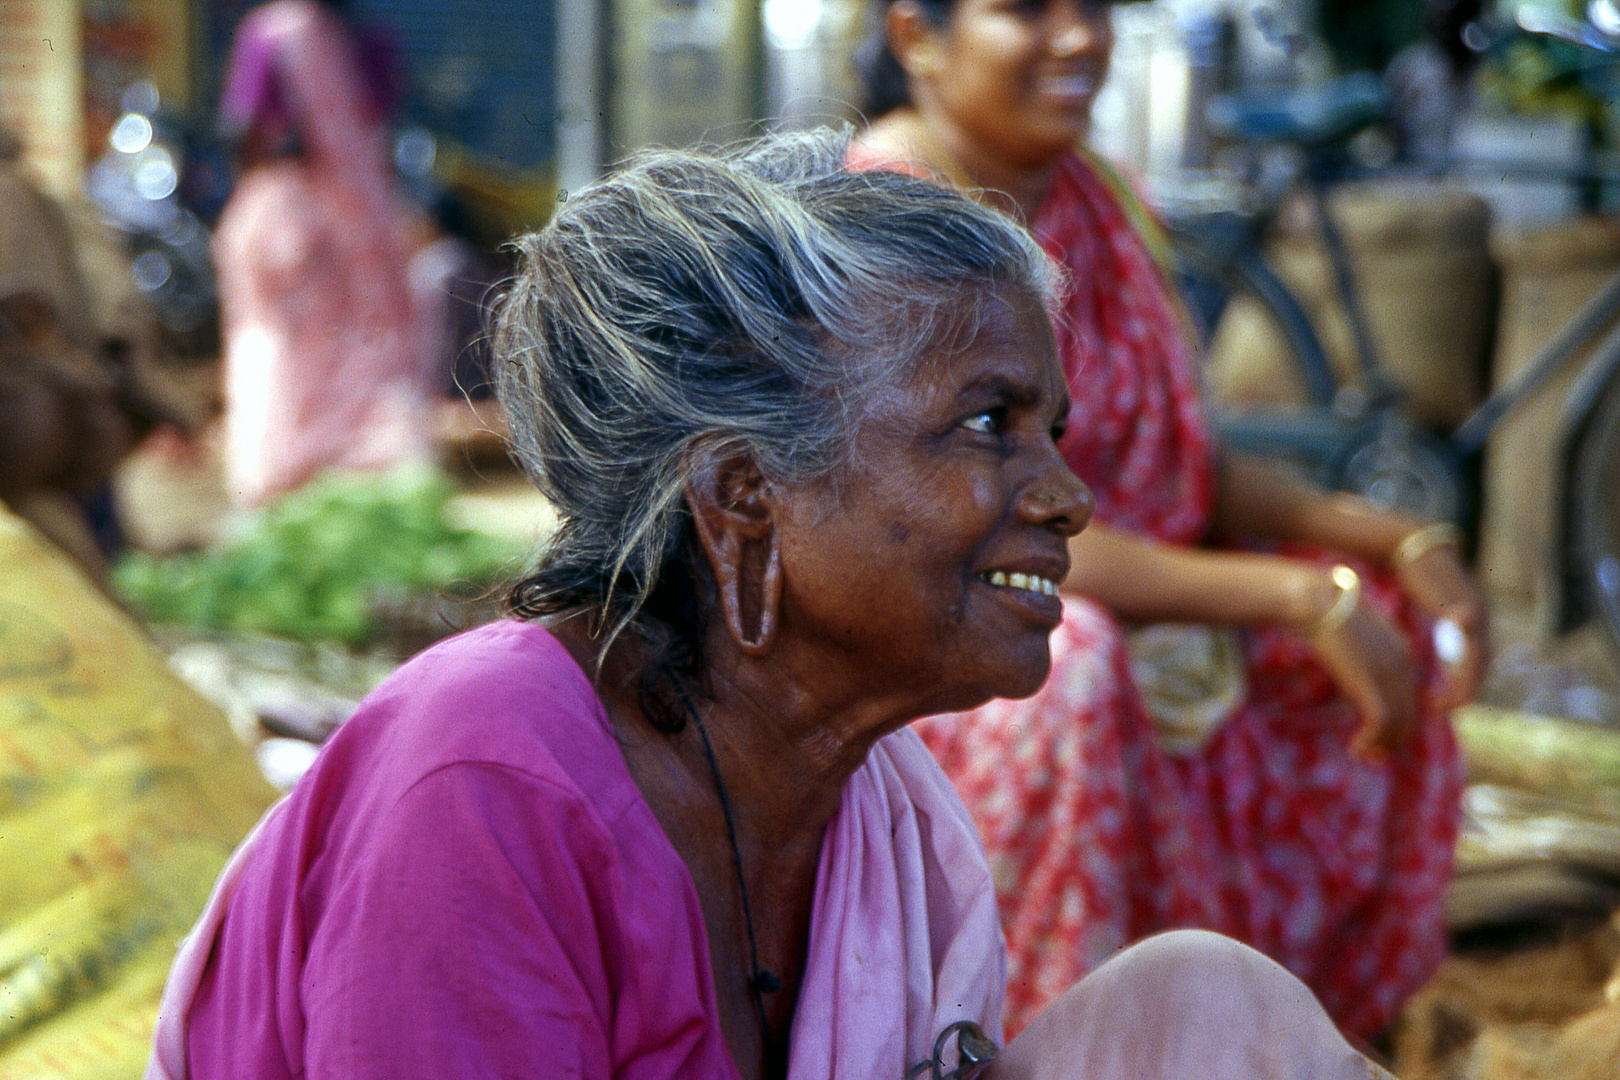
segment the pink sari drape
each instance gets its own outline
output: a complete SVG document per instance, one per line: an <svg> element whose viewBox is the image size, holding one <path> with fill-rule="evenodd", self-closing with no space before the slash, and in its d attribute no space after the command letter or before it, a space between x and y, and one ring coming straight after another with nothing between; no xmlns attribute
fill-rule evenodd
<svg viewBox="0 0 1620 1080"><path fill-rule="evenodd" d="M996 1039L1005 969L993 892L968 814L926 750L910 731L884 738L851 782L824 841L805 976L794 1021L788 1080L846 1080L899 1077L931 1057L937 1035L956 1020L977 1020ZM1084 1075L1090 1080L1238 1080L1259 1075L1296 1080L1391 1080L1344 1043L1304 986L1258 954L1214 935L1176 934L1157 936L1119 955L1073 987L1007 1054L1011 1074L1033 1080ZM183 944L165 989L146 1080L185 1080L188 1076L186 1017L263 822L228 863L201 919Z"/></svg>
<svg viewBox="0 0 1620 1080"><path fill-rule="evenodd" d="M839 809L828 826L819 866L806 970L795 1017L788 1080L834 1080L841 1077L902 1077L909 1066L929 1058L938 1033L959 1019L977 1022L997 1041L1006 969L994 895L973 823L951 785L914 733L906 729L881 740L848 784ZM181 947L162 997L147 1080L185 1080L188 1076L186 1018L260 834L286 804L271 809L228 862L202 915Z"/></svg>

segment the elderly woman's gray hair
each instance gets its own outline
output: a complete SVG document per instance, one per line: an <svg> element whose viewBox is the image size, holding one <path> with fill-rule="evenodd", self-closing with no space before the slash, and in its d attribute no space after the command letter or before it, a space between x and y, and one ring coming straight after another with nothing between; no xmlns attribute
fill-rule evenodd
<svg viewBox="0 0 1620 1080"><path fill-rule="evenodd" d="M594 607L610 636L631 626L693 668L709 605L682 492L708 455L748 454L770 480L791 483L827 476L847 460L871 390L904 371L994 290L1011 287L1050 301L1054 270L1024 231L1008 219L942 187L894 173L845 171L846 133L824 132L771 138L721 153L664 152L649 155L567 199L546 227L518 241L522 267L501 305L495 332L496 383L518 460L558 512L560 525L534 572L512 591L513 610L528 617Z"/></svg>

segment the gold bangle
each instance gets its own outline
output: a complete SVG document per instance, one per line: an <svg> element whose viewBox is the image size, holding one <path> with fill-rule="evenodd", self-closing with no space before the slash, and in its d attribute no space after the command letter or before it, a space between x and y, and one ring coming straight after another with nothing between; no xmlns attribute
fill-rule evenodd
<svg viewBox="0 0 1620 1080"><path fill-rule="evenodd" d="M1396 547L1391 557L1391 563L1398 567L1408 566L1433 548L1441 546L1449 546L1459 549L1463 546L1464 535L1460 527L1448 522L1438 522L1420 528L1407 535Z"/></svg>
<svg viewBox="0 0 1620 1080"><path fill-rule="evenodd" d="M1330 569L1330 577L1338 592L1331 606L1306 630L1305 637L1314 638L1338 629L1347 622L1360 602L1362 586L1359 574L1349 565L1339 564Z"/></svg>

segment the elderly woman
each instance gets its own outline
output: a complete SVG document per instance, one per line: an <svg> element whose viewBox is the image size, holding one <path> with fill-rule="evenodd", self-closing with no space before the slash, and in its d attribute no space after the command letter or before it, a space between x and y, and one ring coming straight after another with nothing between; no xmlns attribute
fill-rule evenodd
<svg viewBox="0 0 1620 1080"><path fill-rule="evenodd" d="M1068 402L1047 319L1048 261L1011 222L942 188L897 175L845 173L846 141L818 135L727 157L657 155L576 195L531 238L496 332L500 390L523 464L560 512L561 529L514 595L516 616L439 644L408 663L364 703L233 861L170 978L151 1075L211 1078L780 1077L813 1080L954 1076L1371 1076L1297 980L1240 944L1199 932L1164 936L1106 966L994 1061L1006 969L990 880L970 819L908 722L920 715L1032 692L1045 677L1068 541L1087 521L1091 501L1055 450Z"/></svg>
<svg viewBox="0 0 1620 1080"><path fill-rule="evenodd" d="M1092 0L893 0L868 72L871 122L852 158L861 165L898 167L956 185L1023 220L1070 279L1057 321L1058 350L1073 398L1061 452L1096 498L1096 522L1072 542L1062 630L1054 637L1054 674L1037 696L927 723L921 731L975 812L999 884L1012 964L1008 1026L1015 1028L1083 972L1146 933L1169 926L1208 926L1257 946L1305 979L1348 1033L1374 1039L1439 962L1446 944L1442 910L1457 822L1460 767L1445 712L1475 690L1485 661L1485 609L1459 558L1454 530L1313 489L1272 468L1216 450L1199 401L1192 343L1151 241L1152 222L1113 172L1078 148L1113 44L1108 3ZM1435 640L1446 645L1450 663L1435 662Z"/></svg>

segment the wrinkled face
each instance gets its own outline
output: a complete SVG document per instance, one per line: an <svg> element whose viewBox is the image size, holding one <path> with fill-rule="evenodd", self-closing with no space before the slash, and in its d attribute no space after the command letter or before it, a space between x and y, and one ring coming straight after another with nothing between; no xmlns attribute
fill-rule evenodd
<svg viewBox="0 0 1620 1080"><path fill-rule="evenodd" d="M964 298L963 309L973 309L910 372L874 394L849 467L835 478L796 489L788 500L781 531L784 590L780 639L817 663L848 691L915 700L920 714L975 706L992 696L1025 696L1037 689L1049 670L1048 637L1062 616L1056 587L1068 570L1067 540L1090 519L1091 498L1054 448L1069 402L1048 319L1036 300L1010 289Z"/></svg>
<svg viewBox="0 0 1620 1080"><path fill-rule="evenodd" d="M1038 164L1071 149L1088 128L1092 102L1106 75L1113 42L1110 7L1106 0L959 0L946 24L930 32L937 58L920 77L928 82L931 98L963 134L1006 159L1021 164Z"/></svg>

